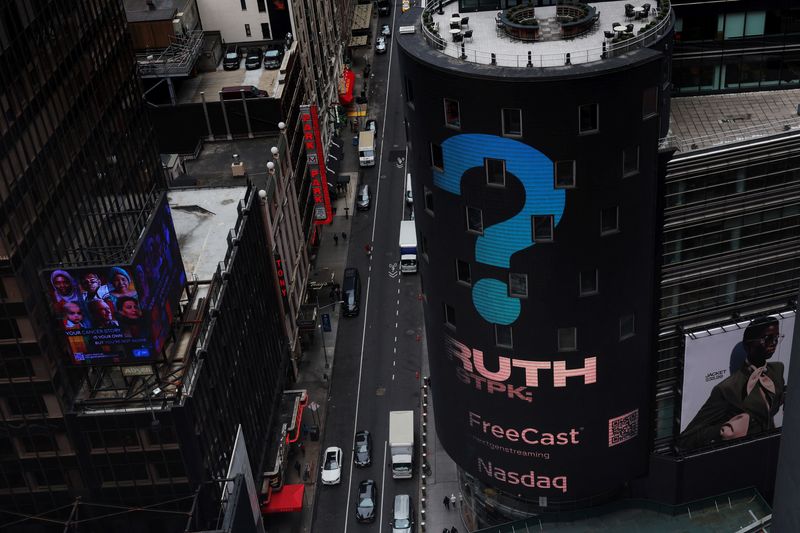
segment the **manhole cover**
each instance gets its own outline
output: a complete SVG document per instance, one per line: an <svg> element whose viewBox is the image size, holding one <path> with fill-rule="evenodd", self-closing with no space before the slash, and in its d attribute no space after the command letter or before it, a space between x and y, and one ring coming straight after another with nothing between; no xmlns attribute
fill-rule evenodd
<svg viewBox="0 0 800 533"><path fill-rule="evenodd" d="M386 391L385 387L378 387L376 390L376 396L384 396Z"/></svg>

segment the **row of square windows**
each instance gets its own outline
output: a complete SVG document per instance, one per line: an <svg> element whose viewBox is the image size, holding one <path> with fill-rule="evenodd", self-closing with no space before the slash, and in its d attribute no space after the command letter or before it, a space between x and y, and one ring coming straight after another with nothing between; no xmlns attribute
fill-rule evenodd
<svg viewBox="0 0 800 533"><path fill-rule="evenodd" d="M557 328L557 348L559 352L572 352L578 350L577 335L577 327ZM494 324L494 328L495 346L503 348L514 349L513 334L513 327L504 325ZM619 319L619 341L623 341L632 337L635 335L635 314L630 314L624 316ZM456 329L457 325L456 320L456 311L454 307L444 302L443 307L445 324L452 329Z"/></svg>
<svg viewBox="0 0 800 533"><path fill-rule="evenodd" d="M575 160L562 160L554 162L553 173L553 186L557 189L568 189L576 187L577 164ZM490 186L502 187L506 186L506 161L501 159L484 158L484 167L486 184ZM621 156L622 160L622 177L632 176L639 172L639 145L623 148ZM430 165L440 171L444 172L444 157L441 145L434 143L430 143Z"/></svg>

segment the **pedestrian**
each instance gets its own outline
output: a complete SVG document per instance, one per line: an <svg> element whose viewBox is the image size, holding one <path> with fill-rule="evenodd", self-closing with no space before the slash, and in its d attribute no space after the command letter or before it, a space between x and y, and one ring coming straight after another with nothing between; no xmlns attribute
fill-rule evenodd
<svg viewBox="0 0 800 533"><path fill-rule="evenodd" d="M458 497L459 499L459 506L462 507L463 507L463 494L461 493L460 492Z"/></svg>
<svg viewBox="0 0 800 533"><path fill-rule="evenodd" d="M302 476L301 475L301 464L299 461L295 461L294 466L294 467L297 472L298 477Z"/></svg>
<svg viewBox="0 0 800 533"><path fill-rule="evenodd" d="M456 507L456 497L454 493L451 493L450 498L449 496L450 503L455 510Z"/></svg>
<svg viewBox="0 0 800 533"><path fill-rule="evenodd" d="M452 528L451 526L450 533L458 533L458 531L456 527L454 525Z"/></svg>
<svg viewBox="0 0 800 533"><path fill-rule="evenodd" d="M305 448L304 443L301 442L299 446L301 452L304 457L305 455Z"/></svg>
<svg viewBox="0 0 800 533"><path fill-rule="evenodd" d="M333 237L335 245L338 245L338 238L339 238L337 234L334 234Z"/></svg>
<svg viewBox="0 0 800 533"><path fill-rule="evenodd" d="M341 235L343 242L346 242L347 238L347 233L345 232L341 232Z"/></svg>
<svg viewBox="0 0 800 533"><path fill-rule="evenodd" d="M450 507L450 501L449 497L445 495L443 501L443 503L446 509L449 511Z"/></svg>
<svg viewBox="0 0 800 533"><path fill-rule="evenodd" d="M368 243L366 244L365 244L364 248L367 256L370 257L372 252L372 246Z"/></svg>
<svg viewBox="0 0 800 533"><path fill-rule="evenodd" d="M444 529L443 527L442 533L449 533L449 529L445 527Z"/></svg>

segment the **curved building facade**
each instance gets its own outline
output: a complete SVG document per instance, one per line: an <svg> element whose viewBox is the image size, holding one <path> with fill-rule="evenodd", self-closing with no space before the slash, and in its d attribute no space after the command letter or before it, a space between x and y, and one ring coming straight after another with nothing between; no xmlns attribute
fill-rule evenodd
<svg viewBox="0 0 800 533"><path fill-rule="evenodd" d="M400 23L416 26L416 33L398 35L415 212L433 395L438 439L458 465L473 525L483 526L537 512L587 506L614 496L647 468L651 396L658 188L658 140L665 132L668 119L670 12L648 45L570 65L521 68L481 63L477 53L466 60L449 57L418 22L430 17L412 9ZM470 13L471 27L481 23L480 15L494 17L494 13ZM547 42L532 45L548 59ZM527 57L536 66L538 56Z"/></svg>

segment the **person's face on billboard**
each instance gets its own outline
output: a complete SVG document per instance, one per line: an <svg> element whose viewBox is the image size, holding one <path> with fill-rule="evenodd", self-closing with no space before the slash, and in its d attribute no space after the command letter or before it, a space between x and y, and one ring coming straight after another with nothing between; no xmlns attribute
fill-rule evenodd
<svg viewBox="0 0 800 533"><path fill-rule="evenodd" d="M59 275L54 278L53 283L56 289L60 294L64 296L68 296L72 294L73 290L72 283L70 279L62 275Z"/></svg>
<svg viewBox="0 0 800 533"><path fill-rule="evenodd" d="M136 320L142 317L142 314L137 302L134 300L126 300L122 305L120 311L120 315L128 319L132 320Z"/></svg>
<svg viewBox="0 0 800 533"><path fill-rule="evenodd" d="M760 366L761 361L769 359L774 355L781 337L778 324L772 324L764 328L759 338L750 341L748 347L748 357L756 366Z"/></svg>
<svg viewBox="0 0 800 533"><path fill-rule="evenodd" d="M75 323L80 323L83 319L83 315L79 305L73 303L69 303L64 305L65 316L70 322Z"/></svg>
<svg viewBox="0 0 800 533"><path fill-rule="evenodd" d="M92 308L95 314L100 318L105 321L109 321L113 319L113 314L111 309L109 305L103 301L96 301L92 303Z"/></svg>
<svg viewBox="0 0 800 533"><path fill-rule="evenodd" d="M112 280L112 284L117 292L124 292L128 289L129 281L127 277L118 273L113 276Z"/></svg>
<svg viewBox="0 0 800 533"><path fill-rule="evenodd" d="M87 273L89 274L84 275L81 282L82 286L87 292L92 293L96 293L99 289L101 285L101 281L97 275L92 273Z"/></svg>

